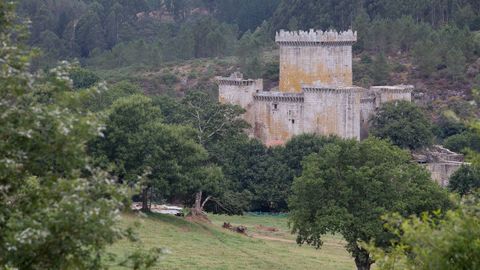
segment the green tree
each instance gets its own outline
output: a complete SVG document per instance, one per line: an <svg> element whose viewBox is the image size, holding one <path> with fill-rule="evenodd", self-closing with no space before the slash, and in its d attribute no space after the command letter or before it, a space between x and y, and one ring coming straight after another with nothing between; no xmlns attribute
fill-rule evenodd
<svg viewBox="0 0 480 270"><path fill-rule="evenodd" d="M247 123L239 117L246 111L239 106L227 104L222 104L209 98L208 95L202 92L195 92L191 91L181 102L182 115L178 122L189 125L196 129L197 133L197 142L203 146L208 150L210 145L223 139L238 135L243 132L244 129L248 127Z"/></svg>
<svg viewBox="0 0 480 270"><path fill-rule="evenodd" d="M408 148L414 150L431 145L433 138L432 125L421 109L411 102L405 101L396 101L383 104L376 115L371 120L371 134L377 137L391 140L392 143L403 148Z"/></svg>
<svg viewBox="0 0 480 270"><path fill-rule="evenodd" d="M162 122L162 115L159 107L155 105L151 99L142 95L134 95L116 100L109 112L103 137L97 140L92 146L92 151L99 162L103 162L104 166L113 165L113 173L118 176L120 181L141 186L142 190L142 209L149 212L151 200L157 198L182 197L187 198L195 194L200 197L200 202L195 201L195 208L202 212L202 206L209 200L208 196L215 194L221 189L223 177L221 170L215 166L207 164L208 155L204 148L196 142L196 131L189 127L174 125L167 125ZM208 194L206 199L202 200L202 193Z"/></svg>
<svg viewBox="0 0 480 270"><path fill-rule="evenodd" d="M384 85L388 83L390 76L390 66L384 54L380 54L379 56L375 57L371 67L371 76L374 81L374 84L379 85Z"/></svg>
<svg viewBox="0 0 480 270"><path fill-rule="evenodd" d="M425 41L420 41L416 43L413 49L413 59L414 63L418 66L420 73L424 76L429 76L433 74L437 70L437 66L440 65L442 60L437 49L436 48L434 43L430 39Z"/></svg>
<svg viewBox="0 0 480 270"><path fill-rule="evenodd" d="M347 242L346 248L352 255L359 270L369 269L374 261L369 252L358 244L359 241L369 242L373 240L378 247L388 247L392 235L384 231L380 217L389 212L400 212L403 216L446 208L449 204L447 193L431 180L428 172L423 168L413 163L408 153L379 139L370 138L359 143L353 140L347 140L327 145L318 153L311 155L304 159L302 175L294 180L292 189L293 193L289 200L290 220L292 227L292 232L297 234L297 242L301 244L306 243L319 248L323 244L321 236L330 233L341 233Z"/></svg>
<svg viewBox="0 0 480 270"><path fill-rule="evenodd" d="M448 51L446 57L445 63L447 67L447 71L450 76L455 79L460 79L464 77L464 73L466 65L466 58L461 50L455 48Z"/></svg>
<svg viewBox="0 0 480 270"><path fill-rule="evenodd" d="M209 98L207 94L202 92L192 91L183 99L178 107L181 111L177 116L176 122L181 124L188 125L195 129L196 133L196 141L211 153L212 148L218 143L223 140L233 138L243 133L243 130L249 125L239 117L245 110L236 105L222 104ZM193 211L194 215L202 212L205 202L202 198L202 194L203 190L198 190ZM208 180L202 182L208 184ZM212 163L208 166L214 167Z"/></svg>
<svg viewBox="0 0 480 270"><path fill-rule="evenodd" d="M259 78L262 74L263 66L264 64L262 60L261 47L262 46L261 42L257 37L249 31L247 31L240 40L236 51L236 55L239 61L240 68L243 73L248 77L255 78Z"/></svg>
<svg viewBox="0 0 480 270"><path fill-rule="evenodd" d="M470 150L480 152L480 134L477 134L471 130L467 130L461 133L453 135L445 139L444 144L447 148L453 151L465 153Z"/></svg>
<svg viewBox="0 0 480 270"><path fill-rule="evenodd" d="M81 68L74 68L70 73L70 78L72 79L74 88L77 89L88 88L93 86L100 81L100 79L94 72L87 69Z"/></svg>
<svg viewBox="0 0 480 270"><path fill-rule="evenodd" d="M409 270L446 269L450 270L471 269L478 269L480 264L478 239L480 238L480 201L477 194L463 198L458 207L454 210L447 211L442 217L436 216L432 217L426 214L417 217L403 218L397 215L387 217L387 230L398 238L393 241L393 247L386 251L381 248L377 248L371 245L367 249L373 254L376 262L376 269L384 270L405 269Z"/></svg>
<svg viewBox="0 0 480 270"><path fill-rule="evenodd" d="M95 10L91 10L88 12L79 19L78 23L75 28L75 40L80 50L80 56L84 57L88 57L94 49L105 49L107 44L105 40L105 35L104 30L102 26L100 18L98 14Z"/></svg>
<svg viewBox="0 0 480 270"><path fill-rule="evenodd" d="M107 261L106 247L128 233L117 225L119 210L123 209L126 199L124 187L115 184L106 173L92 166L85 150L87 141L99 136L99 123L94 115L87 112L79 105L83 95L73 90L66 79L69 71L69 66L60 66L44 74L33 74L29 72L30 49L22 45L26 38L23 27L13 24L19 21L13 12L13 4L2 1L0 5L0 84L2 101L0 105L0 154L2 161L0 165L0 265L7 269L102 269Z"/></svg>
<svg viewBox="0 0 480 270"><path fill-rule="evenodd" d="M121 81L112 85L107 88L102 89L93 93L87 101L85 105L92 111L97 112L102 111L107 109L117 100L121 98L141 93L140 87L128 81Z"/></svg>
<svg viewBox="0 0 480 270"><path fill-rule="evenodd" d="M286 143L281 153L283 162L295 173L294 176L297 177L301 175L302 171L302 161L305 157L311 155L309 154L317 153L322 150L324 146L333 143L337 142L340 138L333 136L326 137L313 134L302 134L294 137ZM293 175L291 180L293 181Z"/></svg>
<svg viewBox="0 0 480 270"><path fill-rule="evenodd" d="M469 194L480 188L480 168L475 165L464 165L454 173L450 178L448 186L449 190L450 190L459 194L462 196L468 195Z"/></svg>

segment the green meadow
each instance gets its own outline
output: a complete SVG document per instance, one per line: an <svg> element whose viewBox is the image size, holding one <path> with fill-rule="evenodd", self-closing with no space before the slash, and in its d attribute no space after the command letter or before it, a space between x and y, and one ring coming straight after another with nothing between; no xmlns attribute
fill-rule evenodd
<svg viewBox="0 0 480 270"><path fill-rule="evenodd" d="M287 218L283 216L264 216L260 215L228 216L210 215L211 224L192 223L178 217L157 214L145 215L126 214L122 216L122 226L136 226L136 230L141 241L138 245L144 248L162 247L165 251L155 269L209 269L222 270L257 269L261 270L286 269L313 269L332 270L355 269L353 260L346 251L344 247L345 242L339 237L333 236L326 237L324 246L319 250L309 246L300 246L295 243L295 236L291 235L288 230ZM109 250L117 255L119 261L135 248L128 241L120 241ZM223 222L228 222L233 226L244 225L247 229L247 236L222 228ZM125 269L118 266L113 269Z"/></svg>

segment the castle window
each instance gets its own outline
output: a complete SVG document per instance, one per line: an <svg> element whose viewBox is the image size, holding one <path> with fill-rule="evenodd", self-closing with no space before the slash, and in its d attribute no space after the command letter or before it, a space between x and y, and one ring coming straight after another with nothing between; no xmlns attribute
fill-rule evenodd
<svg viewBox="0 0 480 270"><path fill-rule="evenodd" d="M291 120L292 124L295 124L295 119L293 119Z"/></svg>
<svg viewBox="0 0 480 270"><path fill-rule="evenodd" d="M274 110L277 110L278 108L278 104L274 103L273 106Z"/></svg>

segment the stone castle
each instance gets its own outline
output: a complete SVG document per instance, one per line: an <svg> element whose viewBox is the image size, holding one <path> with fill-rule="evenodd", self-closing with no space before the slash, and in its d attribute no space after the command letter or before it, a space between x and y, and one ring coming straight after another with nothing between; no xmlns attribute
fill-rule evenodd
<svg viewBox="0 0 480 270"><path fill-rule="evenodd" d="M264 89L262 79L255 80L243 78L241 74L235 73L228 77L217 77L219 88L219 102L237 104L244 108L246 112L243 117L250 125L249 135L259 139L269 146L282 145L292 137L304 133L311 133L323 135L336 135L343 138L351 138L362 139L368 136L368 121L377 108L383 103L396 100L404 100L411 101L413 86L409 85L385 86L374 86L368 89L352 85L352 45L357 41L357 33L352 31L340 32L329 31L289 32L283 30L276 34L276 42L280 48L280 80L278 90Z"/></svg>

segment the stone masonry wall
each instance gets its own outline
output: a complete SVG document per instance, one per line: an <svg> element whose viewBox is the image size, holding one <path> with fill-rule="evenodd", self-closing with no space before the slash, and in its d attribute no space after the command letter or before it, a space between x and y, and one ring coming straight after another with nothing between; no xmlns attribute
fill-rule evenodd
<svg viewBox="0 0 480 270"><path fill-rule="evenodd" d="M395 86L372 86L369 90L375 93L376 99L376 106L377 108L381 106L381 104L392 101L397 100L401 100L412 101L412 91L414 90L414 86L410 85L397 85Z"/></svg>
<svg viewBox="0 0 480 270"><path fill-rule="evenodd" d="M365 95L361 98L360 123L360 140L368 138L369 133L370 118L374 115L376 107L375 104L375 96L370 94L366 95Z"/></svg>
<svg viewBox="0 0 480 270"><path fill-rule="evenodd" d="M290 32L280 31L276 36L276 41L280 48L280 80L279 89L283 92L290 92L300 93L302 90L302 85L313 85L348 86L352 86L352 46L356 39L356 33L349 31L340 33L332 31L328 32L316 31L311 30L310 32Z"/></svg>
<svg viewBox="0 0 480 270"><path fill-rule="evenodd" d="M271 146L284 144L291 138L296 135L301 135L304 131L304 123L303 119L304 111L303 103L304 99L302 94L284 94L276 92L266 92L255 95L255 109L256 113L255 117L254 132L255 137L263 141L266 145Z"/></svg>
<svg viewBox="0 0 480 270"><path fill-rule="evenodd" d="M254 101L253 96L257 93L263 91L263 80L247 80L243 79L243 75L239 73L235 73L228 77L217 77L217 81L219 85L219 102L224 103L228 103L238 105L245 109L246 113L242 116L246 122L250 124L251 128L248 132L249 136L253 137L253 127L255 123L255 117L256 113L254 107Z"/></svg>
<svg viewBox="0 0 480 270"><path fill-rule="evenodd" d="M310 86L303 87L305 98L304 121L304 132L325 135L337 135L344 138L353 138L360 139L360 121L361 99L364 89L359 87L342 87L330 88Z"/></svg>

